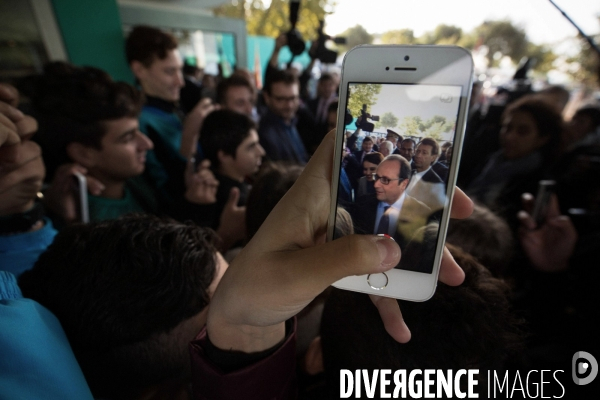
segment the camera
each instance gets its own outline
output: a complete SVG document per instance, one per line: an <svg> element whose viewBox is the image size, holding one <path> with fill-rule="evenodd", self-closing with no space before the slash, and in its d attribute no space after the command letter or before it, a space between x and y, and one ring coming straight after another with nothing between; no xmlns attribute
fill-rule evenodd
<svg viewBox="0 0 600 400"><path fill-rule="evenodd" d="M335 63L337 59L338 53L327 48L325 44L327 40L331 40L338 44L346 44L346 39L342 37L331 37L323 33L324 21L319 20L318 36L316 40L317 44L312 50L310 54L311 58L320 60L323 63ZM288 46L293 57L298 56L304 52L306 47L305 42L296 27L299 14L300 0L292 0L290 3L290 20L291 28L286 34Z"/></svg>
<svg viewBox="0 0 600 400"><path fill-rule="evenodd" d="M363 104L361 111L361 119L360 123L357 123L357 128L359 128L366 132L373 132L374 128L374 124L372 122L368 122L368 118L369 119L373 121L379 121L380 117L376 115L372 115L367 112L367 105Z"/></svg>

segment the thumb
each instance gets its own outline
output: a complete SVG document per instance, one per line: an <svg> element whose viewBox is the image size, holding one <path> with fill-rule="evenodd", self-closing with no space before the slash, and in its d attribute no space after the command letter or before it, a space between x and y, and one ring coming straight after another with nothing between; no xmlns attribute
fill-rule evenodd
<svg viewBox="0 0 600 400"><path fill-rule="evenodd" d="M295 251L292 258L287 251L280 254L283 259L281 265L288 265L290 273L294 276L290 282L303 281L315 289L317 294L336 281L347 276L368 274L384 272L396 266L400 260L401 250L394 240L383 236L367 235L349 235L320 245Z"/></svg>
<svg viewBox="0 0 600 400"><path fill-rule="evenodd" d="M226 208L236 208L239 201L240 193L239 188L235 187L233 187L230 191L228 201L227 200Z"/></svg>

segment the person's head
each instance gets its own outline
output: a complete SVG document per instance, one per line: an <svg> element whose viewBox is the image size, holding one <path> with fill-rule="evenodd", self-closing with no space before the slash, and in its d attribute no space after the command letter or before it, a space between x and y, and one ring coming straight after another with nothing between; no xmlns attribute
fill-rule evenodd
<svg viewBox="0 0 600 400"><path fill-rule="evenodd" d="M390 205L396 202L404 193L409 181L411 168L407 160L401 156L392 154L384 158L378 166L376 172L376 180L374 185L377 199Z"/></svg>
<svg viewBox="0 0 600 400"><path fill-rule="evenodd" d="M49 166L49 178L59 165L70 162L76 162L87 168L90 174L103 182L123 181L129 178L140 175L144 170L146 152L152 148L152 142L138 130L138 117L143 101L143 95L131 85L113 81L108 74L101 70L90 67L76 67L60 61L45 66L45 74L36 80L31 98L36 114L39 118L41 130L40 142L45 151L44 156Z"/></svg>
<svg viewBox="0 0 600 400"><path fill-rule="evenodd" d="M238 112L246 115L250 117L252 114L255 96L253 87L247 79L239 75L232 75L232 76L219 82L217 89L217 103L221 105L222 108Z"/></svg>
<svg viewBox="0 0 600 400"><path fill-rule="evenodd" d="M276 205L292 186L303 171L303 167L296 165L287 165L275 163L270 163L258 176L253 185L248 197L246 205L246 229L247 239L250 240L256 233L262 224Z"/></svg>
<svg viewBox="0 0 600 400"><path fill-rule="evenodd" d="M513 251L513 235L508 225L505 221L483 205L475 204L472 215L468 218L460 220L458 219L452 219L449 224L446 242L459 247L477 259L480 263L491 271L494 276L498 277L502 276L511 259Z"/></svg>
<svg viewBox="0 0 600 400"><path fill-rule="evenodd" d="M317 88L317 96L323 98L330 98L335 93L336 89L336 82L334 78L331 74L327 73L323 73L318 81Z"/></svg>
<svg viewBox="0 0 600 400"><path fill-rule="evenodd" d="M404 318L412 333L412 339L406 344L398 343L387 333L377 310L367 295L333 288L326 302L321 321L321 337L322 359L328 389L339 396L340 369L365 370L381 369L402 370L428 369L433 368L444 371L475 368L480 370L501 368L506 357L521 347L522 336L520 323L510 311L508 288L504 282L491 276L489 272L466 253L450 246L451 253L464 270L466 276L463 285L452 287L440 282L433 297L425 302L414 302L398 300ZM487 387L479 383L479 387Z"/></svg>
<svg viewBox="0 0 600 400"><path fill-rule="evenodd" d="M595 132L600 126L600 106L589 105L578 109L569 122L569 127L572 141L578 141L585 137L587 134Z"/></svg>
<svg viewBox="0 0 600 400"><path fill-rule="evenodd" d="M445 153L446 157L446 162L450 165L452 161L452 157L453 147L452 145L447 148Z"/></svg>
<svg viewBox="0 0 600 400"><path fill-rule="evenodd" d="M434 139L430 138L423 138L419 143L416 148L415 153L413 160L416 170L420 172L427 170L437 159L440 149L439 145Z"/></svg>
<svg viewBox="0 0 600 400"><path fill-rule="evenodd" d="M452 146L452 142L446 141L441 146L441 153L445 153L448 148Z"/></svg>
<svg viewBox="0 0 600 400"><path fill-rule="evenodd" d="M410 160L411 162L415 152L416 142L412 139L408 138L410 139L404 139L401 143L399 147L400 154L410 162Z"/></svg>
<svg viewBox="0 0 600 400"><path fill-rule="evenodd" d="M374 143L373 144L373 140L370 136L366 136L363 140L362 145L362 150L368 153L372 151Z"/></svg>
<svg viewBox="0 0 600 400"><path fill-rule="evenodd" d="M546 88L545 88L538 92L533 94L533 96L537 97L551 105L558 114L562 113L570 99L570 92L564 87L560 85L552 85Z"/></svg>
<svg viewBox="0 0 600 400"><path fill-rule="evenodd" d="M393 146L396 147L398 143L402 141L403 139L401 135L394 131L390 129L387 129L387 133L386 140L392 142Z"/></svg>
<svg viewBox="0 0 600 400"><path fill-rule="evenodd" d="M379 147L380 152L386 157L393 153L394 149L394 144L391 142L387 140L386 140L382 142Z"/></svg>
<svg viewBox="0 0 600 400"><path fill-rule="evenodd" d="M20 276L19 285L25 296L34 300L50 310L60 321L95 398L111 398L117 395L133 399L149 387L174 379L185 379L190 373L188 345L206 322L207 307L218 282L228 266L216 249L212 231L192 225L179 223L145 215L131 215L116 220L69 226L60 232L45 253L40 256L33 269Z"/></svg>
<svg viewBox="0 0 600 400"><path fill-rule="evenodd" d="M337 115L338 103L339 102L335 101L328 106L327 121L328 132L336 128L337 124Z"/></svg>
<svg viewBox="0 0 600 400"><path fill-rule="evenodd" d="M270 111L288 122L292 120L295 116L300 104L299 93L299 83L298 78L287 70L281 70L272 74L267 81L263 90L265 101Z"/></svg>
<svg viewBox="0 0 600 400"><path fill-rule="evenodd" d="M257 172L261 164L265 152L260 144L255 124L248 116L229 110L222 109L210 113L203 122L199 141L204 152L214 168L221 173L233 179L240 180Z"/></svg>
<svg viewBox="0 0 600 400"><path fill-rule="evenodd" d="M561 115L552 108L548 103L532 97L525 97L509 105L502 115L502 125L500 133L500 142L503 154L506 159L516 159L521 158L539 150L546 157L553 155L557 152L563 129L563 123Z"/></svg>
<svg viewBox="0 0 600 400"><path fill-rule="evenodd" d="M373 152L365 155L363 159L363 175L366 176L368 181L373 181L373 174L375 174L377 170L377 167L385 157L381 153L377 152Z"/></svg>
<svg viewBox="0 0 600 400"><path fill-rule="evenodd" d="M203 73L203 69L198 67L195 65L191 64L186 61L183 66L182 71L184 75L184 76L193 78L193 79L197 81L201 81Z"/></svg>
<svg viewBox="0 0 600 400"><path fill-rule="evenodd" d="M126 39L126 52L127 62L145 94L165 100L174 102L179 100L180 90L184 85L182 70L183 62L177 49L178 45L176 39L171 35L158 29L147 26L135 26Z"/></svg>

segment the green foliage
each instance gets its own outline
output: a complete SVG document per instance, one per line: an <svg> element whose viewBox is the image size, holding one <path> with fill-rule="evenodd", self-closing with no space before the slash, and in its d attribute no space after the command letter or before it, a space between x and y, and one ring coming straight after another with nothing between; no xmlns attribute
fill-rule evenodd
<svg viewBox="0 0 600 400"><path fill-rule="evenodd" d="M496 53L505 56L509 56L516 65L523 57L527 55L529 41L527 39L524 30L514 25L509 20L502 20L498 21L486 21L477 27L466 37L459 42L462 45L472 48L479 44L485 44L489 49L487 56L490 66L497 65L499 60L495 57Z"/></svg>
<svg viewBox="0 0 600 400"><path fill-rule="evenodd" d="M241 19L245 19L247 26L247 34L276 37L290 29L289 16L289 0L272 0L267 8L263 0L231 0L230 4L218 7L213 10L215 15ZM305 40L312 40L316 38L319 25L319 21L324 19L325 15L333 13L336 4L336 0L302 0L300 8L298 22L296 27Z"/></svg>
<svg viewBox="0 0 600 400"><path fill-rule="evenodd" d="M397 126L399 120L394 114L390 112L387 112L382 115L381 116L380 120L383 127L389 128L393 128Z"/></svg>
<svg viewBox="0 0 600 400"><path fill-rule="evenodd" d="M589 43L582 38L579 37L581 49L576 55L568 58L565 61L573 66L567 70L567 73L572 76L574 80L580 82L589 87L598 87L600 84L600 57L590 47ZM597 35L593 38L595 43L599 43L600 39L600 35Z"/></svg>
<svg viewBox="0 0 600 400"><path fill-rule="evenodd" d="M528 47L528 56L534 58L536 62L533 68L537 72L544 74L548 73L549 71L553 69L553 63L557 58L556 54L552 51L551 47L547 45L537 45L529 42Z"/></svg>
<svg viewBox="0 0 600 400"><path fill-rule="evenodd" d="M350 94L348 104L348 108L352 116L356 118L361 115L361 111L363 104L367 104L367 112L370 112L371 107L377 100L377 96L380 92L382 88L382 84L362 84L358 85L349 85Z"/></svg>
<svg viewBox="0 0 600 400"><path fill-rule="evenodd" d="M418 116L409 116L405 117L400 125L401 133L406 136L430 137L436 140L442 140L442 134L449 132L454 129L456 122L454 119L449 121L443 116L436 115L428 120L424 121Z"/></svg>
<svg viewBox="0 0 600 400"><path fill-rule="evenodd" d="M367 32L365 28L360 25L357 25L351 28L350 28L343 32L340 36L345 37L347 41L346 45L342 45L338 46L344 51L347 51L351 49L356 46L363 44L371 44L373 41L373 36Z"/></svg>
<svg viewBox="0 0 600 400"><path fill-rule="evenodd" d="M431 32L427 32L419 38L419 42L422 44L455 45L459 42L463 35L462 29L458 27L450 25L440 24Z"/></svg>
<svg viewBox="0 0 600 400"><path fill-rule="evenodd" d="M384 44L415 44L416 41L413 30L407 29L403 29L399 30L393 30L385 32L381 36L381 42Z"/></svg>

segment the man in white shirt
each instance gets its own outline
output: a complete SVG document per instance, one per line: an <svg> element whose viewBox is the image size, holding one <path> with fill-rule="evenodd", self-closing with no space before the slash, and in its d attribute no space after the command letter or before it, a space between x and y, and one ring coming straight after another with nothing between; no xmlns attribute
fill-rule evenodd
<svg viewBox="0 0 600 400"><path fill-rule="evenodd" d="M409 195L422 202L434 211L440 210L444 207L446 200L446 186L443 181L431 168L432 165L436 160L439 153L439 145L433 138L423 138L417 147L413 159L415 169L409 185L406 190Z"/></svg>

